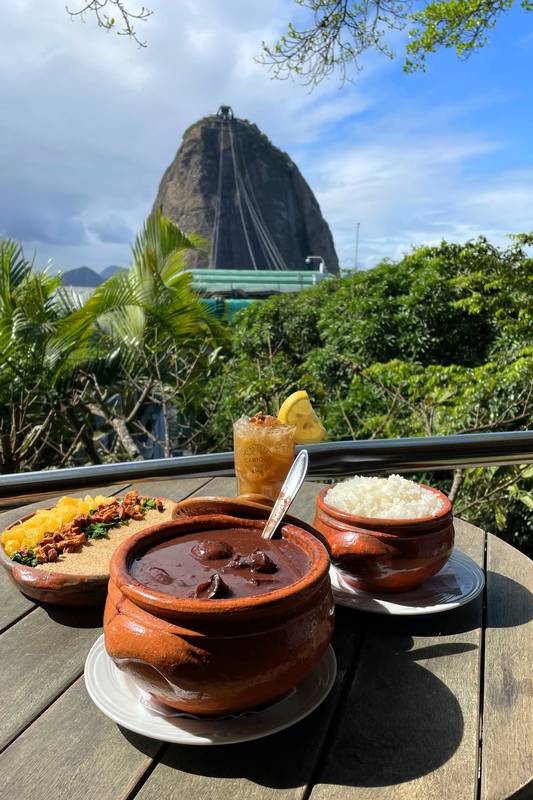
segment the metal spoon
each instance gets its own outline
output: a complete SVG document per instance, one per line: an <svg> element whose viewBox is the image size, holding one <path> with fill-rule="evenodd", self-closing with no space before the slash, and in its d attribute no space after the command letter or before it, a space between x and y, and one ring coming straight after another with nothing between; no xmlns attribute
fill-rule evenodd
<svg viewBox="0 0 533 800"><path fill-rule="evenodd" d="M300 488L305 478L308 467L308 452L304 449L299 453L291 467L283 484L261 536L266 539L272 539L278 528L278 527L289 508Z"/></svg>

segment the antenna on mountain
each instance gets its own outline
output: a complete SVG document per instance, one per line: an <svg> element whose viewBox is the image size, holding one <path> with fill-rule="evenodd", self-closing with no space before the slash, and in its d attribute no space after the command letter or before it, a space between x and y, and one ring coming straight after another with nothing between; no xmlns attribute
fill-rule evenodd
<svg viewBox="0 0 533 800"><path fill-rule="evenodd" d="M216 115L226 121L232 120L234 117L233 111L231 107L226 105L221 105Z"/></svg>

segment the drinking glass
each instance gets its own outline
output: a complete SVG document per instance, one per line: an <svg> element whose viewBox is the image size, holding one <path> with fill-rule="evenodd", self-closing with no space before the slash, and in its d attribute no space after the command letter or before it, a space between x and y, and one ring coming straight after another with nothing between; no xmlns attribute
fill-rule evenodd
<svg viewBox="0 0 533 800"><path fill-rule="evenodd" d="M274 500L278 495L285 478L294 460L295 454L295 426L282 424L277 418L266 415L257 415L253 417L241 417L233 425L235 465L238 487L238 494L260 494Z"/></svg>

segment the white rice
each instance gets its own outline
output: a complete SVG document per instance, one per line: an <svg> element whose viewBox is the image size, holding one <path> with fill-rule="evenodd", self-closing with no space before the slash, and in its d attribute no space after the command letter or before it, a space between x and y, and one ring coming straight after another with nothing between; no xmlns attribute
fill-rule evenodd
<svg viewBox="0 0 533 800"><path fill-rule="evenodd" d="M356 476L332 487L325 495L325 502L334 508L346 513L363 517L397 519L414 519L436 515L443 506L443 502L438 496L414 482L397 475L392 475L386 478Z"/></svg>

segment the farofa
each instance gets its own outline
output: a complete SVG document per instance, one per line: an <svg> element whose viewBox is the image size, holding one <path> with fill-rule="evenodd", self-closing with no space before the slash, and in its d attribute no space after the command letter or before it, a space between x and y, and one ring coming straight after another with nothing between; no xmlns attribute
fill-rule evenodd
<svg viewBox="0 0 533 800"><path fill-rule="evenodd" d="M164 511L152 510L147 511L143 520L130 520L128 525L110 529L107 538L101 538L93 541L89 540L82 548L75 552L61 554L56 562L46 562L35 567L35 569L53 572L105 578L109 575L109 565L111 557L120 544L129 537L154 524L171 519L175 505L174 503L166 503Z"/></svg>
<svg viewBox="0 0 533 800"><path fill-rule="evenodd" d="M142 496L134 488L121 497L87 497L82 501L75 498L63 497L53 509L35 514L36 518L41 514L40 523L31 532L32 540L31 547L23 542L32 519L2 533L2 544L9 545L11 552L7 552L12 561L35 569L62 574L85 576L105 579L108 575L110 559L113 553L125 539L153 525L172 518L177 504L158 497ZM20 542L21 546L13 552L13 545ZM66 515L68 521L63 524Z"/></svg>

